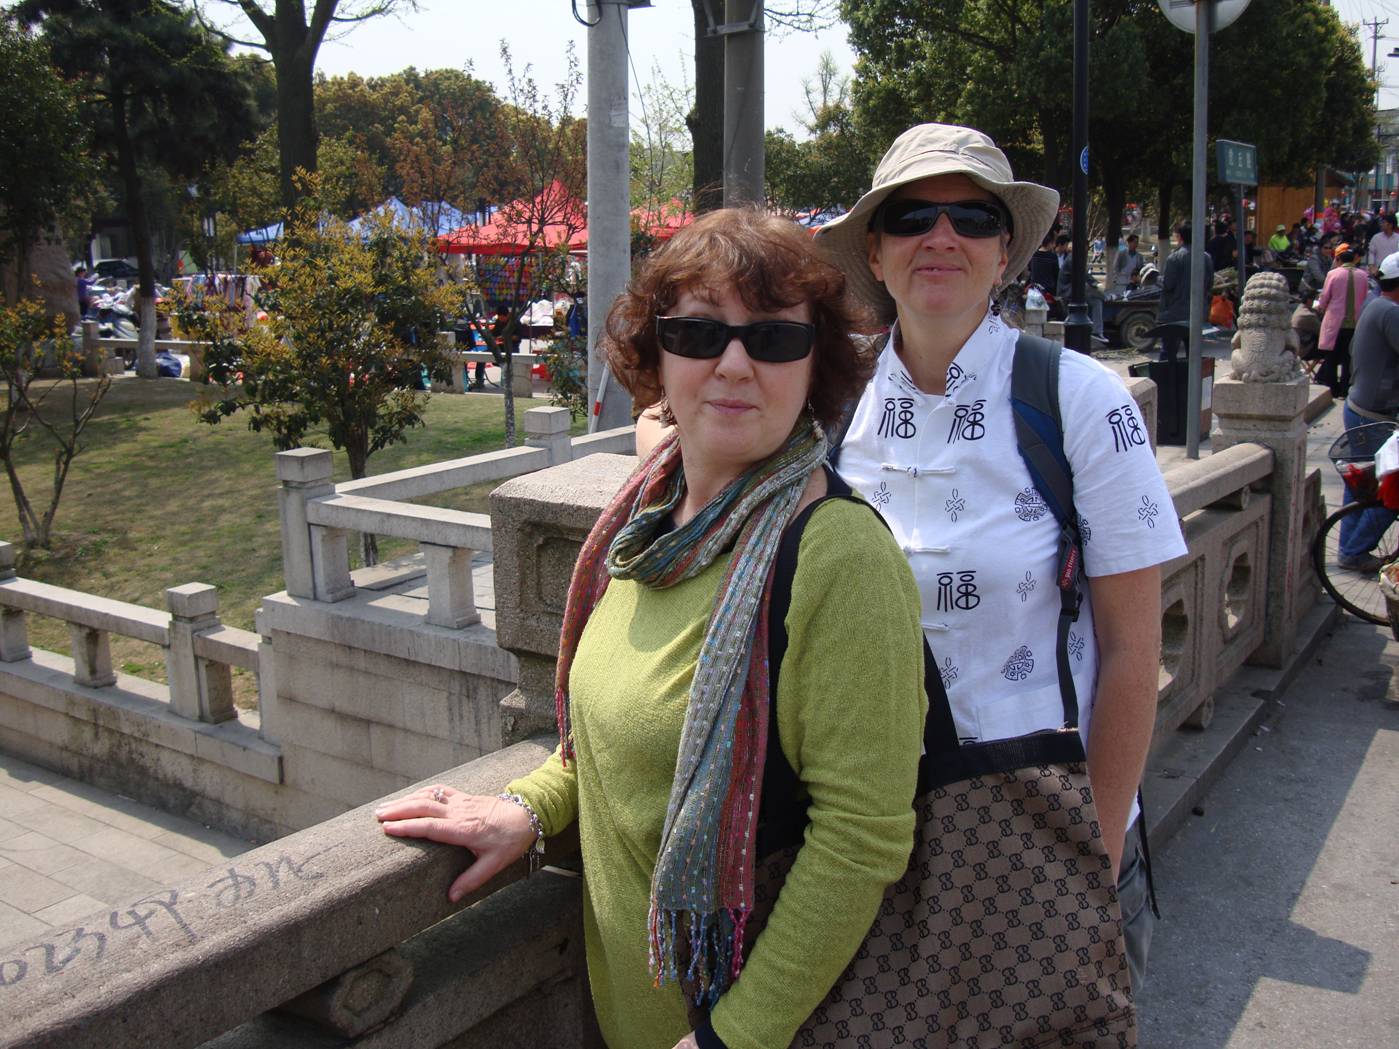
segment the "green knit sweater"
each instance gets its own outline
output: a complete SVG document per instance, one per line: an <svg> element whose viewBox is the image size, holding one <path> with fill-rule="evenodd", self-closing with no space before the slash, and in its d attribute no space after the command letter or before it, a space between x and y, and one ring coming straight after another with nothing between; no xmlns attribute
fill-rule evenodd
<svg viewBox="0 0 1399 1049"><path fill-rule="evenodd" d="M905 559L888 532L868 508L834 499L814 511L802 537L787 623L789 643L781 668L777 710L782 748L811 798L807 836L774 911L738 978L712 1011L713 1028L731 1049L784 1048L844 969L869 930L885 888L904 873L912 845L914 792L925 710L918 592ZM653 987L647 959L649 895L693 672L726 557L698 576L664 591L614 579L586 625L570 676L576 758L565 770L557 752L534 773L509 785L534 807L549 835L578 819L584 869L586 954L595 1010L609 1049L670 1049L691 1027L677 986Z"/></svg>

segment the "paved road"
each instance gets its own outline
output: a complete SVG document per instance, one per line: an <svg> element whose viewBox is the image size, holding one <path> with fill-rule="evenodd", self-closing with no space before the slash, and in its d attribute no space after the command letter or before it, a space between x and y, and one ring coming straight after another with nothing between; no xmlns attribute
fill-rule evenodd
<svg viewBox="0 0 1399 1049"><path fill-rule="evenodd" d="M1399 674L1399 647L1385 630L1344 617L1310 664L1287 689L1280 706L1201 803L1201 809L1155 858L1163 920L1153 944L1147 985L1140 997L1144 1049L1389 1049L1399 1046Z"/></svg>

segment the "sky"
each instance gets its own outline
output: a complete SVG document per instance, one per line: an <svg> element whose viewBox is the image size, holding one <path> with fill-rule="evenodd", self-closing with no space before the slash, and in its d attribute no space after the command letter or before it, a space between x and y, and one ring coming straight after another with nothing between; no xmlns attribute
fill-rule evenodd
<svg viewBox="0 0 1399 1049"><path fill-rule="evenodd" d="M1399 108L1399 57L1389 58L1387 53L1399 45L1399 0L1331 0L1331 5L1347 23L1359 25L1364 22L1388 21L1388 25L1380 27L1377 52L1374 45L1371 30L1362 26L1360 35L1363 55L1368 66L1373 56L1378 58L1376 65L1381 85L1380 108Z"/></svg>
<svg viewBox="0 0 1399 1049"><path fill-rule="evenodd" d="M565 47L572 42L586 76L587 30L575 20L568 0L421 0L418 10L394 19L380 19L358 26L341 39L322 45L317 68L330 76L354 72L366 77L391 73L412 65L422 69L472 65L474 74L501 87L499 41L507 38L517 67L529 62L541 90L556 84L564 67ZM632 111L639 114L638 77L649 81L656 67L671 85L693 82L694 25L690 0L653 0L653 7L632 9L628 15L630 53L635 72L629 75ZM766 80L765 125L800 132L792 112L805 110L802 80L813 76L822 51L827 48L847 74L855 61L842 24L820 34L792 33L780 39L769 33L765 49ZM583 0L578 0L580 13L587 17ZM715 0L714 8L721 12L724 0Z"/></svg>
<svg viewBox="0 0 1399 1049"><path fill-rule="evenodd" d="M419 10L391 19L374 20L322 46L317 67L331 76L354 72L366 77L394 72L413 64L421 69L472 65L475 74L500 86L499 40L509 39L517 64L531 63L536 81L543 87L555 84L563 67L564 48L572 41L586 76L586 29L574 19L569 0L420 0ZM783 127L802 137L795 114L805 110L802 80L812 77L822 51L827 49L848 76L855 60L842 23L818 34L792 33L767 37L765 120L767 128ZM653 7L632 9L628 15L631 59L631 110L639 113L638 79L649 82L655 69L672 85L692 82L693 28L690 0L653 0ZM1389 19L1379 32L1378 55L1382 108L1399 107L1399 57L1389 58L1387 52L1399 45L1399 0L1330 0L1347 23ZM1373 51L1370 30L1361 28L1363 50L1368 62ZM716 10L722 10L724 0L712 0ZM580 10L586 18L585 0L578 0Z"/></svg>

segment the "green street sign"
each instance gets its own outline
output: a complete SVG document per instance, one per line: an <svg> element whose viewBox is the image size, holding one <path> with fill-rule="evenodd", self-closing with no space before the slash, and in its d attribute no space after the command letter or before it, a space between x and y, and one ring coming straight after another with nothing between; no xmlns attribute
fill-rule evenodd
<svg viewBox="0 0 1399 1049"><path fill-rule="evenodd" d="M1253 186L1258 184L1256 146L1224 139L1217 139L1216 145L1219 179L1222 183Z"/></svg>

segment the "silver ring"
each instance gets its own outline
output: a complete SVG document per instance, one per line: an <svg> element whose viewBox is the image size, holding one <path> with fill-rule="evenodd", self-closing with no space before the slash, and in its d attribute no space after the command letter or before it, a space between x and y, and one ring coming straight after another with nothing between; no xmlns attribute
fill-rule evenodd
<svg viewBox="0 0 1399 1049"><path fill-rule="evenodd" d="M438 786L432 789L431 795L432 799L439 803L446 803L448 796L447 792L444 787Z"/></svg>

